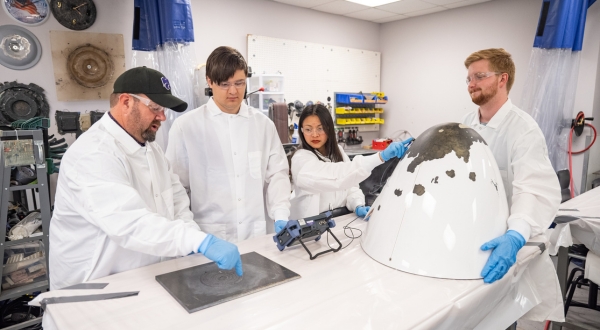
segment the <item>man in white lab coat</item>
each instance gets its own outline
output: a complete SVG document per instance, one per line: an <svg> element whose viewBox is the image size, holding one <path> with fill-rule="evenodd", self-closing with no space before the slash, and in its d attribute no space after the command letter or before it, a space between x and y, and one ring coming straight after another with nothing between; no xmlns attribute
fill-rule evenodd
<svg viewBox="0 0 600 330"><path fill-rule="evenodd" d="M172 170L161 149L154 141L156 133L165 117L165 107L181 113L188 105L171 94L169 82L160 72L144 67L138 67L127 71L116 79L110 101L111 109L70 147L63 158L57 188L53 215L50 226L50 289L59 289L90 280L159 262L162 257L175 257L200 252L223 268L228 269L235 267L238 275L242 276L242 266L237 246L200 231L189 209L189 202L187 194Z"/></svg>
<svg viewBox="0 0 600 330"><path fill-rule="evenodd" d="M516 261L516 254L529 238L544 233L552 222L561 200L560 188L556 174L549 160L545 139L539 127L533 118L515 106L508 97L515 75L515 66L510 54L503 49L486 49L471 54L464 63L468 71L467 80L468 90L473 102L480 107L465 116L461 122L474 128L485 140L493 153L502 176L510 210L508 221L508 231L504 235L484 244L481 250L493 250L481 274L487 284L502 278Z"/></svg>
<svg viewBox="0 0 600 330"><path fill-rule="evenodd" d="M246 62L241 54L233 48L222 46L212 52L206 63L206 80L213 94L208 103L177 118L171 127L166 155L183 185L189 191L194 219L203 231L231 242L236 242L267 233L267 226L274 227L273 220L287 221L289 216L291 185L289 179L289 167L286 156L272 121L257 109L250 107L244 102L248 69ZM272 220L268 223L264 207Z"/></svg>

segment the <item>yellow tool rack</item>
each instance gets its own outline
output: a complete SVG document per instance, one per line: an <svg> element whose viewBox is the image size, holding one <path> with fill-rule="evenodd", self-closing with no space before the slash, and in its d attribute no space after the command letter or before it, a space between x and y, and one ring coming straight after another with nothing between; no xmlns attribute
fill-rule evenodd
<svg viewBox="0 0 600 330"><path fill-rule="evenodd" d="M379 126L385 122L380 116L384 111L382 105L387 103L387 97L382 92L366 93L343 93L339 92L334 94L335 106L335 122L339 129L349 126L357 126L359 131L379 131Z"/></svg>

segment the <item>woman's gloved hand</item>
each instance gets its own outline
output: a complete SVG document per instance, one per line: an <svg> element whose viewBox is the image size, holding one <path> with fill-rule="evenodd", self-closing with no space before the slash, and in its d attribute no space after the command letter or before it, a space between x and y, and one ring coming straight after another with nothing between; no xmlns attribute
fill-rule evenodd
<svg viewBox="0 0 600 330"><path fill-rule="evenodd" d="M370 209L370 206L357 206L356 210L355 211L356 215L363 218L367 215Z"/></svg>
<svg viewBox="0 0 600 330"><path fill-rule="evenodd" d="M275 233L277 234L283 229L284 229L287 224L288 221L284 220L276 220L274 224Z"/></svg>
<svg viewBox="0 0 600 330"><path fill-rule="evenodd" d="M235 267L236 272L238 276L242 276L243 272L241 258L237 246L229 242L220 239L214 236L209 234L201 244L198 250L201 253L209 259L215 262L219 268L229 270Z"/></svg>
<svg viewBox="0 0 600 330"><path fill-rule="evenodd" d="M412 137L400 142L394 142L389 145L386 149L380 152L380 156L383 161L387 161L395 157L402 158L408 149L409 144L415 139Z"/></svg>
<svg viewBox="0 0 600 330"><path fill-rule="evenodd" d="M502 278L516 261L517 252L523 247L526 242L523 236L515 230L508 230L505 234L486 243L481 246L481 250L486 251L492 249L493 250L488 260L481 273L485 283L492 283Z"/></svg>

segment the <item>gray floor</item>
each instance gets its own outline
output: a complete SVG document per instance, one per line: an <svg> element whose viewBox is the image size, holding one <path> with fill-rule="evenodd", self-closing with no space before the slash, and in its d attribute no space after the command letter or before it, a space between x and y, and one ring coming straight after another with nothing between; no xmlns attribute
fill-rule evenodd
<svg viewBox="0 0 600 330"><path fill-rule="evenodd" d="M584 308L576 307L570 307L566 318L567 322L572 323L584 329L596 330L600 329L600 311L596 311ZM545 323L543 322L536 322L521 320L517 321L517 330L543 330ZM583 288L577 288L574 294L573 300L584 303L587 303L589 288L581 286ZM570 269L574 268L572 263Z"/></svg>

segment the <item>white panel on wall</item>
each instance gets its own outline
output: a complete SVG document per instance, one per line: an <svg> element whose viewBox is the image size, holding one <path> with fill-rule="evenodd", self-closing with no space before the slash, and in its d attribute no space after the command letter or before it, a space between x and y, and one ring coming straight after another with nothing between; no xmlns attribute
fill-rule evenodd
<svg viewBox="0 0 600 330"><path fill-rule="evenodd" d="M272 74L279 73L284 75L285 97L287 103L299 100L304 103L310 100L314 102L320 101L326 104L328 96L332 98L332 106L334 92L369 92L380 91L380 79L381 53L371 51L349 48L253 35L247 35L248 49L247 57L249 65L256 74Z"/></svg>

